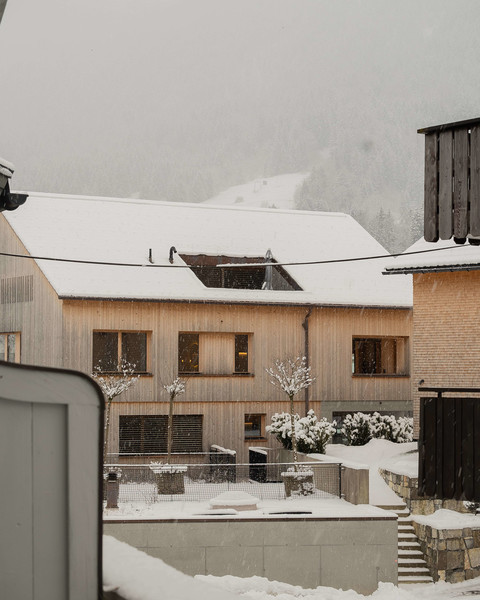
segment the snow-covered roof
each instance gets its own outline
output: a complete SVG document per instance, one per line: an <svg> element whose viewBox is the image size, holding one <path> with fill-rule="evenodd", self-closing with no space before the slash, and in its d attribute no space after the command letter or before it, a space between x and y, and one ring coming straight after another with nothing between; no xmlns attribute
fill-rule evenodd
<svg viewBox="0 0 480 600"><path fill-rule="evenodd" d="M480 268L480 246L471 245L470 243L463 244L457 244L452 240L441 240L435 243L427 242L422 238L406 250L405 254L391 260L386 267L385 272L393 274L400 273L406 273L453 270L466 270ZM408 254L414 252L418 254Z"/></svg>
<svg viewBox="0 0 480 600"><path fill-rule="evenodd" d="M318 261L387 254L382 246L352 218L345 214L245 208L159 202L155 201L30 193L27 202L18 210L2 214L32 256L79 260L135 264L144 266L116 266L35 260L60 298L130 299L164 301L171 300L186 301L345 305L354 306L386 306L409 307L412 302L411 280L404 278L383 277L381 272L392 259L386 259L316 265L285 266L286 270L303 291L285 291L207 288L192 271L180 257L181 253L257 257L264 256L269 247L277 263L308 261ZM172 265L168 262L170 246L177 248ZM151 248L153 264L148 263Z"/></svg>

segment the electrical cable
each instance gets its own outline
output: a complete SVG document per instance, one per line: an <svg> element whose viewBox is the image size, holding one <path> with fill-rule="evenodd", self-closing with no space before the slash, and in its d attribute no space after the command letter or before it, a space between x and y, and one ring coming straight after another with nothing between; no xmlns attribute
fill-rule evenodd
<svg viewBox="0 0 480 600"><path fill-rule="evenodd" d="M392 254L364 256L365 257L355 257L340 259L334 259L314 261L278 262L254 263L237 263L219 264L213 266L216 268L254 268L270 266L301 266L331 264L393 258L436 252L458 248L464 248L463 244L456 246L452 246ZM25 255L4 252L0 252L0 256L56 262L105 266L132 267L143 268L167 268L200 269L208 265L186 265L164 264L122 263L103 261L96 261L76 259L71 259L41 256Z"/></svg>

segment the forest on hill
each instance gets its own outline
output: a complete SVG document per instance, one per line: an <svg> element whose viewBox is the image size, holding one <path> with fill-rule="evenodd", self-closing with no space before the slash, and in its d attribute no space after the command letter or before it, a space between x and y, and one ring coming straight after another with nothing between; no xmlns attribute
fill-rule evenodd
<svg viewBox="0 0 480 600"><path fill-rule="evenodd" d="M259 178L302 171L311 173L296 193L297 208L350 212L390 250L402 250L419 236L423 196L423 137L415 132L420 127L479 116L480 74L478 69L480 5L476 0L342 0L157 0L66 3L56 0L11 0L7 5L0 33L0 76L8 93L0 94L0 113L3 119L0 154L17 166L13 184L15 189L191 202L201 202L229 187Z"/></svg>

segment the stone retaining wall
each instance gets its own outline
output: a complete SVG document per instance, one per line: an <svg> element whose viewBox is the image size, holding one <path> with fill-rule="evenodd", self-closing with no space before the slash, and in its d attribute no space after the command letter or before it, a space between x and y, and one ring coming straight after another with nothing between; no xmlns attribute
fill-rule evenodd
<svg viewBox="0 0 480 600"><path fill-rule="evenodd" d="M414 514L429 515L440 509L448 509L463 513L470 512L465 507L462 501L434 499L418 495L418 478L412 478L406 475L397 474L384 469L379 469L380 474L392 490L399 496L403 498L410 512Z"/></svg>
<svg viewBox="0 0 480 600"><path fill-rule="evenodd" d="M413 525L421 546L425 559L435 581L441 580L453 583L471 579L480 576L480 529L471 528L438 530L428 525L419 524L414 521Z"/></svg>

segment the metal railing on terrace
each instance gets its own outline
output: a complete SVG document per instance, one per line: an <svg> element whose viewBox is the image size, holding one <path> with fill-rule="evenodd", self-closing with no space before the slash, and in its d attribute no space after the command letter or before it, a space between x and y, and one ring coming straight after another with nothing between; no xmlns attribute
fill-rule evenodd
<svg viewBox="0 0 480 600"><path fill-rule="evenodd" d="M165 490L157 474L152 469L150 464L116 464L104 465L104 472L119 471L119 503L132 502L147 503L171 501L209 501L225 491L244 491L261 500L280 500L286 497L282 474L293 467L292 463L240 464L185 464L181 466L182 488L178 493L168 493L172 488ZM341 491L341 465L336 463L297 463L300 469L305 469L313 473L313 489L308 498L339 498Z"/></svg>

